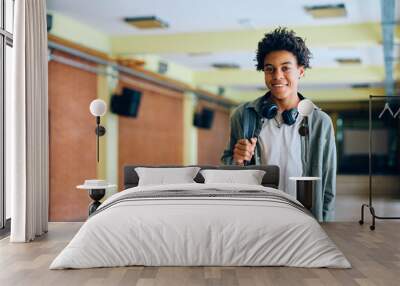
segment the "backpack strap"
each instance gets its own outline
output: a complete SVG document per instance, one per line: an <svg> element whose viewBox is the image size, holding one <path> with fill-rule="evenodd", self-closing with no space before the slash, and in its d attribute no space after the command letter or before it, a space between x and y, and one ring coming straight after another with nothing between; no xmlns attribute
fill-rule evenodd
<svg viewBox="0 0 400 286"><path fill-rule="evenodd" d="M244 109L243 118L243 138L249 139L253 137L254 137L256 125L256 114L254 110L250 108L246 108Z"/></svg>

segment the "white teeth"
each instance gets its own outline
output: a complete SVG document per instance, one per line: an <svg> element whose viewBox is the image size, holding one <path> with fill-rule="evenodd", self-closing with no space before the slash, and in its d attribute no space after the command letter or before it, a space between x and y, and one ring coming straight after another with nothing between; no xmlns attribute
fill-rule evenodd
<svg viewBox="0 0 400 286"><path fill-rule="evenodd" d="M272 86L278 87L282 87L286 85L280 84L276 84Z"/></svg>

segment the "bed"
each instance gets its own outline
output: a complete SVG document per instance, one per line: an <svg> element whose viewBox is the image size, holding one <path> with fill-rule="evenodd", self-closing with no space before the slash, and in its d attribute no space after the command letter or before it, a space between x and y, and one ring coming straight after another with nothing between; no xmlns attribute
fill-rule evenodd
<svg viewBox="0 0 400 286"><path fill-rule="evenodd" d="M254 185L231 183L204 183L204 179L200 173L194 178L195 183L138 186L139 177L135 170L136 166L126 166L124 170L124 184L125 190L109 197L85 223L71 241L50 265L50 269L113 267L134 265L155 266L276 266L309 267L350 268L350 264L343 254L336 246L309 212L298 201L276 188L279 184L279 168L275 166L250 166L246 167L226 166L221 167L209 166L199 166L202 170L209 169L238 170L260 169L265 171L260 185Z"/></svg>

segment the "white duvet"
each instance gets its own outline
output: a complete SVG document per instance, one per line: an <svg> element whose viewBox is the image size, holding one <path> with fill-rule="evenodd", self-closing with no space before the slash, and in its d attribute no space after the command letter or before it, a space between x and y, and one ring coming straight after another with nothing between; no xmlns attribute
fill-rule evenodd
<svg viewBox="0 0 400 286"><path fill-rule="evenodd" d="M261 186L230 184L194 184L135 187L116 194L107 199L100 207L98 213L88 219L72 240L50 265L50 269L103 267L135 265L156 266L280 266L350 268L350 264L313 217L294 206L277 201L258 198L234 197L188 197L158 198L116 201L133 193L151 191L186 190L205 192L209 189L220 191L248 191L255 190L268 192L295 202L291 197L278 190Z"/></svg>

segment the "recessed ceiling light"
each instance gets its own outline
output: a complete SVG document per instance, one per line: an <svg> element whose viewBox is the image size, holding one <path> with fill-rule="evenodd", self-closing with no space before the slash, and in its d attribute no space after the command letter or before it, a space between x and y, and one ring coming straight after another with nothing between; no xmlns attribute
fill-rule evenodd
<svg viewBox="0 0 400 286"><path fill-rule="evenodd" d="M343 65L352 64L361 64L361 59L359 58L336 58L335 60L340 64L345 64Z"/></svg>
<svg viewBox="0 0 400 286"><path fill-rule="evenodd" d="M237 64L233 63L214 63L211 65L215 68L222 69L238 69L241 67Z"/></svg>
<svg viewBox="0 0 400 286"><path fill-rule="evenodd" d="M328 18L345 17L347 14L346 7L345 9L345 4L341 3L341 4L326 5L322 5L306 6L304 8L307 13L309 13L312 17L317 19Z"/></svg>
<svg viewBox="0 0 400 286"><path fill-rule="evenodd" d="M154 16L147 16L143 17L137 17L125 18L124 21L129 24L139 29L152 29L167 28L169 25L165 22L158 18Z"/></svg>

